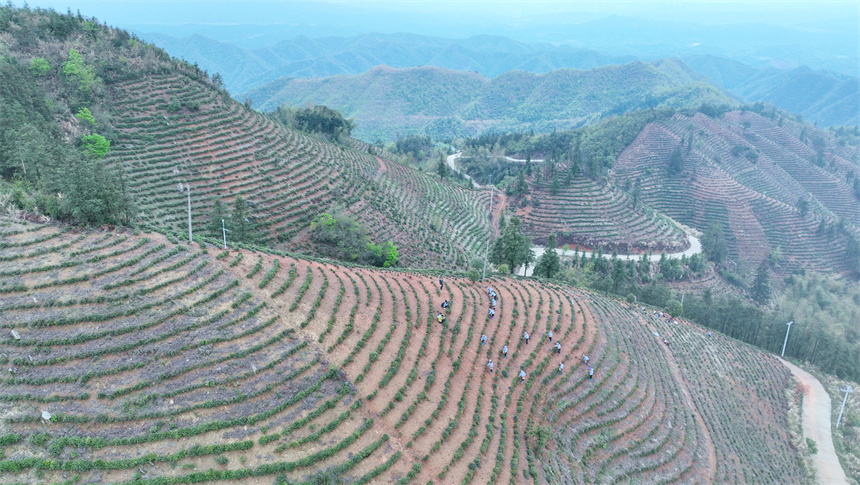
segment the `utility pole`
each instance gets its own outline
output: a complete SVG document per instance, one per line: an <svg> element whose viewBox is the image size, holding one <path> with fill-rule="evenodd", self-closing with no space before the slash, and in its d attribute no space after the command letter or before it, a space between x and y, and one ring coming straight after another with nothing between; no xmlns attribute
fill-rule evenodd
<svg viewBox="0 0 860 485"><path fill-rule="evenodd" d="M227 230L226 231L224 219L222 219L222 225L223 245L223 249L226 250L227 248L226 238L226 234Z"/></svg>
<svg viewBox="0 0 860 485"><path fill-rule="evenodd" d="M837 421L835 427L836 428L838 429L839 424L841 420L846 402L849 394L853 392L853 390L850 385L846 385L846 389L841 389L840 391L845 393L845 395L843 401Z"/></svg>
<svg viewBox="0 0 860 485"><path fill-rule="evenodd" d="M790 327L793 322L794 321L791 321L786 324L787 325L787 329L785 338L784 343L781 354L781 357L784 357L785 347L786 349L787 340L789 335Z"/></svg>
<svg viewBox="0 0 860 485"><path fill-rule="evenodd" d="M483 282L485 278L487 264L488 258L489 244L490 240L488 238L486 245L485 254L485 258L483 268L481 281ZM491 185L491 197L490 216L492 219L493 213L494 191L494 185ZM492 222L491 224L491 233L492 231Z"/></svg>
<svg viewBox="0 0 860 485"><path fill-rule="evenodd" d="M190 184L186 184L188 193L188 224L189 242L193 242L192 233L192 222L191 209Z"/></svg>

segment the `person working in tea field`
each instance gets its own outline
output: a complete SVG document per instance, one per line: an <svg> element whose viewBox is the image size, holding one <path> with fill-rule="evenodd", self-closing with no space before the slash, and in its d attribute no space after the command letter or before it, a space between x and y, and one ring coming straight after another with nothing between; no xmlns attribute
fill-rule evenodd
<svg viewBox="0 0 860 485"><path fill-rule="evenodd" d="M507 358L508 350L508 348L506 344L503 348L504 359L505 358Z"/></svg>
<svg viewBox="0 0 860 485"><path fill-rule="evenodd" d="M440 286L440 290L444 288L443 280L440 276L439 282Z"/></svg>
<svg viewBox="0 0 860 485"><path fill-rule="evenodd" d="M487 336L484 334L483 333L480 339L481 346L483 346L486 344L487 340Z"/></svg>
<svg viewBox="0 0 860 485"><path fill-rule="evenodd" d="M562 353L561 352L561 347L560 342L558 342L555 344L555 348L558 354Z"/></svg>
<svg viewBox="0 0 860 485"><path fill-rule="evenodd" d="M489 372L492 373L494 365L492 360L490 359L487 365L489 369Z"/></svg>
<svg viewBox="0 0 860 485"><path fill-rule="evenodd" d="M448 300L445 300L441 305L443 309L447 309L449 307L449 303Z"/></svg>
<svg viewBox="0 0 860 485"><path fill-rule="evenodd" d="M583 354L583 362L587 365L589 361L589 357L587 355Z"/></svg>
<svg viewBox="0 0 860 485"><path fill-rule="evenodd" d="M496 311L492 308L491 308L488 313L490 318L494 318L495 312Z"/></svg>
<svg viewBox="0 0 860 485"><path fill-rule="evenodd" d="M530 343L529 342L529 336L528 332L524 332L523 337L524 339L526 344Z"/></svg>
<svg viewBox="0 0 860 485"><path fill-rule="evenodd" d="M593 378L594 371L593 367L589 366L588 368L589 374L589 380L590 382Z"/></svg>
<svg viewBox="0 0 860 485"><path fill-rule="evenodd" d="M526 376L526 374L523 369L519 372L519 376L521 380L521 383L523 383Z"/></svg>
<svg viewBox="0 0 860 485"><path fill-rule="evenodd" d="M552 342L553 334L552 330L549 330L548 335L549 341Z"/></svg>
<svg viewBox="0 0 860 485"><path fill-rule="evenodd" d="M563 373L564 366L563 362L559 364L559 372L562 373Z"/></svg>

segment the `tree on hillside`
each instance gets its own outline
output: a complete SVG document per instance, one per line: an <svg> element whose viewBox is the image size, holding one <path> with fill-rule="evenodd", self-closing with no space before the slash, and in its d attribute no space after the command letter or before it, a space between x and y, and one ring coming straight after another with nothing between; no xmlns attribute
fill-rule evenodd
<svg viewBox="0 0 860 485"><path fill-rule="evenodd" d="M67 61L64 63L62 72L66 80L71 84L75 86L80 97L75 99L79 101L88 101L92 96L94 91L101 87L103 81L97 76L94 68L86 63L80 53L74 49L70 49Z"/></svg>
<svg viewBox="0 0 860 485"><path fill-rule="evenodd" d="M210 220L207 226L207 231L211 237L220 238L222 237L222 220L226 223L229 218L223 204L219 198L215 200L210 213ZM232 240L232 235L230 239Z"/></svg>
<svg viewBox="0 0 860 485"><path fill-rule="evenodd" d="M311 241L315 243L315 248L318 253L326 257L382 267L392 267L398 265L399 257L397 247L390 241L380 244L376 244L371 241L368 229L353 217L341 210L336 210L331 213L322 213L311 223L309 235Z"/></svg>
<svg viewBox="0 0 860 485"><path fill-rule="evenodd" d="M524 172L521 170L516 179L513 183L508 186L508 195L523 195L528 193L528 185L525 179Z"/></svg>
<svg viewBox="0 0 860 485"><path fill-rule="evenodd" d="M351 216L340 211L320 214L315 221L311 223L309 237L316 245L316 250L322 255L337 259L354 262L358 261L369 240L368 231Z"/></svg>
<svg viewBox="0 0 860 485"><path fill-rule="evenodd" d="M235 197L230 218L231 222L232 239L242 243L255 243L259 237L259 229L258 224L254 221L247 201L240 195Z"/></svg>
<svg viewBox="0 0 860 485"><path fill-rule="evenodd" d="M59 207L54 216L69 217L81 223L99 225L108 223L117 224L128 224L132 221L133 205L121 177L112 169L105 166L103 162L92 157L82 156L72 158L65 163L60 183L61 194Z"/></svg>
<svg viewBox="0 0 860 485"><path fill-rule="evenodd" d="M612 266L611 272L610 272L612 284L612 291L617 294L620 294L627 282L629 276L628 269L622 261L616 257L613 257L611 262Z"/></svg>
<svg viewBox="0 0 860 485"><path fill-rule="evenodd" d="M556 251L556 238L555 234L551 234L548 238L545 252L540 258L536 266L535 267L534 274L538 276L542 276L547 278L551 278L559 272L561 268L560 263L560 259Z"/></svg>
<svg viewBox="0 0 860 485"><path fill-rule="evenodd" d="M515 216L508 221L504 230L500 238L495 241L490 256L490 261L495 264L506 264L511 272L518 266L530 263L534 260L535 255L531 248L531 239L522 232L521 221L519 217Z"/></svg>
<svg viewBox="0 0 860 485"><path fill-rule="evenodd" d="M802 218L809 214L810 207L810 203L807 197L802 196L798 200L797 207Z"/></svg>
<svg viewBox="0 0 860 485"><path fill-rule="evenodd" d="M702 247L708 259L717 264L721 263L727 255L728 251L722 224L718 222L713 222L707 228L701 239Z"/></svg>
<svg viewBox="0 0 860 485"><path fill-rule="evenodd" d="M550 190L552 195L557 195L560 188L560 183L557 174L553 174L552 179Z"/></svg>
<svg viewBox="0 0 860 485"><path fill-rule="evenodd" d="M323 134L329 139L339 142L342 142L351 135L351 131L355 128L354 120L344 118L340 112L323 105L318 105L307 108L292 108L287 104L283 104L271 116L287 126L306 132Z"/></svg>
<svg viewBox="0 0 860 485"><path fill-rule="evenodd" d="M678 146L671 154L669 163L668 168L668 175L673 176L682 173L683 169L683 157L680 149Z"/></svg>
<svg viewBox="0 0 860 485"><path fill-rule="evenodd" d="M82 136L82 147L92 156L97 159L104 158L110 150L110 141L105 138L105 137L98 134L92 134Z"/></svg>
<svg viewBox="0 0 860 485"><path fill-rule="evenodd" d="M532 175L532 171L531 154L527 154L526 159L525 168L525 172L526 176L530 176Z"/></svg>
<svg viewBox="0 0 860 485"><path fill-rule="evenodd" d="M759 266L751 289L751 295L753 299L760 304L766 304L770 301L771 294L769 270L770 266L768 259L764 259Z"/></svg>
<svg viewBox="0 0 860 485"><path fill-rule="evenodd" d="M847 243L846 254L850 266L855 275L856 276L860 277L860 242L853 235L849 235Z"/></svg>
<svg viewBox="0 0 860 485"><path fill-rule="evenodd" d="M450 175L450 168L447 163L444 153L440 153L440 156L437 164L436 171L439 176L441 181Z"/></svg>
<svg viewBox="0 0 860 485"><path fill-rule="evenodd" d="M374 266L387 268L397 266L399 259L398 251L396 246L390 241L385 242L387 243L381 244L367 243L366 247L368 256L368 261L365 261Z"/></svg>

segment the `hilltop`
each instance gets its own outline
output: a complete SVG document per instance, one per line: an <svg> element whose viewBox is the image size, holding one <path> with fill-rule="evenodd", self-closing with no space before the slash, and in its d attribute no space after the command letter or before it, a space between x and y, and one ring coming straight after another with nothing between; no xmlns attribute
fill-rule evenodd
<svg viewBox="0 0 860 485"><path fill-rule="evenodd" d="M856 148L828 132L818 130L775 111L763 108L759 111L732 111L720 117L710 117L700 113L690 116L682 114L649 123L620 155L612 167L612 178L617 185L632 184L639 186L642 200L650 206L680 222L705 231L714 222L722 224L730 258L753 269L774 251L780 253L777 269L785 273L801 268L840 274L860 274L860 256L851 241L860 237L860 214L857 210L860 193L856 179L860 166Z"/></svg>
<svg viewBox="0 0 860 485"><path fill-rule="evenodd" d="M190 245L157 235L92 231L0 220L0 243L3 247L0 358L11 371L0 386L0 472L16 481L56 481L70 473L83 482L191 483L203 480L318 483L325 476L372 482L534 483L628 479L643 481L798 482L806 481L797 408L799 392L787 369L770 355L728 339L595 294L533 281L492 277L485 285L447 274L440 289L435 275L340 266L331 262ZM495 318L487 318L487 283L499 294ZM435 319L441 300L453 302L442 325ZM590 381L581 360L586 353L596 373ZM551 329L563 350L555 353L545 333ZM489 358L497 364L491 374L485 366Z"/></svg>
<svg viewBox="0 0 860 485"><path fill-rule="evenodd" d="M284 103L299 106L309 103L322 104L339 110L357 121L356 136L367 141L394 139L398 134L421 133L437 138L472 136L489 131L529 131L544 132L573 128L612 114L652 107L696 107L703 103L719 105L736 103L729 95L704 82L703 78L678 61L669 60L651 64L638 61L618 66L609 66L583 71L568 69L554 70L541 75L520 71L508 71L490 80L477 73L430 67L396 69L381 65L357 76L337 76L321 79L280 79L239 96L251 100L257 109L272 110Z"/></svg>
<svg viewBox="0 0 860 485"><path fill-rule="evenodd" d="M340 209L360 220L380 244L390 240L399 248L401 264L416 267L465 267L491 233L488 192L470 190L382 158L366 144L345 140L336 144L325 137L293 130L232 100L218 75L209 75L120 30L101 25L85 17L42 10L0 8L0 30L9 34L0 68L2 101L10 108L1 114L9 135L1 146L4 178L22 180L10 190L17 206L61 219L94 224L123 224L167 231L185 230L187 222L187 195L191 191L193 225L198 236L221 237L221 222L238 196L243 198L242 220L259 229L255 237L243 238L244 228L229 226L231 239L293 250L314 252L307 233L311 222L321 213Z"/></svg>

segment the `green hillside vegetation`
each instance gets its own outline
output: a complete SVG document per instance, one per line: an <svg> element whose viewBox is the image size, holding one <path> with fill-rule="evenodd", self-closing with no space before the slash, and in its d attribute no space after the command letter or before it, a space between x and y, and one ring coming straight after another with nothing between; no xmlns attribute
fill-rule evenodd
<svg viewBox="0 0 860 485"><path fill-rule="evenodd" d="M313 219L339 207L360 219L379 248L397 247L400 264L418 267L465 267L489 235L489 193L468 190L372 155L372 148L349 138L353 123L327 107L282 111L275 121L231 100L219 75L212 76L118 30L103 26L93 19L50 11L3 7L0 28L11 36L0 65L1 95L6 105L2 146L4 187L18 207L59 219L94 224L118 224L170 231L187 231L187 204L190 189L193 227L197 237L222 238L222 218L231 241L312 252L316 249L307 234Z"/></svg>
<svg viewBox="0 0 860 485"><path fill-rule="evenodd" d="M37 209L53 217L97 224L108 223L129 224L134 217L135 205L127 189L125 177L121 170L108 169L102 160L110 150L110 140L116 133L111 123L110 103L106 97L106 84L125 77L141 75L162 65L159 59L148 54L152 49L138 42L125 32L101 26L93 20L41 10L34 12L4 7L0 11L0 30L9 34L0 63L0 102L5 107L0 116L3 133L0 149L3 179L16 181L12 191L14 202L29 210ZM147 59L131 71L128 58ZM189 66L177 63L175 67L192 71ZM96 51L100 53L100 62L94 62ZM87 38L83 47L77 38Z"/></svg>
<svg viewBox="0 0 860 485"><path fill-rule="evenodd" d="M655 65L638 62L583 71L562 69L540 75L519 71L506 72L490 80L477 73L430 67L398 69L382 66L356 76L338 76L322 79L282 79L260 87L241 96L250 98L258 109L270 111L285 103L296 107L309 103L327 105L356 120L355 136L366 141L389 140L412 133L429 135L437 139L477 135L489 131L533 130L539 132L568 129L631 110L659 107L694 107L704 103L715 105L734 104L732 98L718 89L701 81L702 77L682 67L680 61L662 62Z"/></svg>

